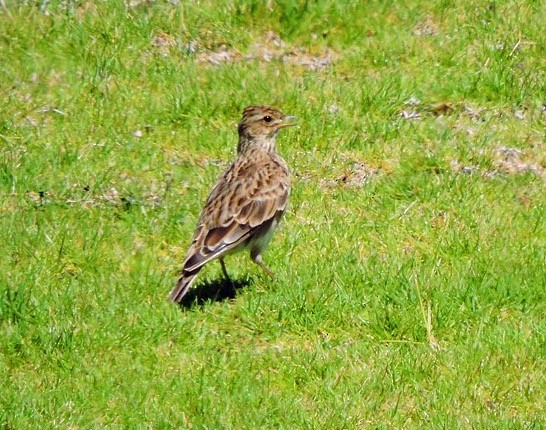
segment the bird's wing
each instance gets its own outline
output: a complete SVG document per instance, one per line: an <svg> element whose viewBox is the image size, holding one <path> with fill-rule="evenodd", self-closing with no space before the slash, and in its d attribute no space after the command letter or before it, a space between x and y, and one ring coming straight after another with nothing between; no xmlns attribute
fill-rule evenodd
<svg viewBox="0 0 546 430"><path fill-rule="evenodd" d="M290 189L289 177L286 167L281 164L272 162L262 166L258 165L260 170L252 172L256 166L241 166L233 165L220 179L211 192L195 233L194 238L183 267L183 272L192 272L201 267L210 260L217 258L236 248L255 233L269 225L282 214L287 205Z"/></svg>

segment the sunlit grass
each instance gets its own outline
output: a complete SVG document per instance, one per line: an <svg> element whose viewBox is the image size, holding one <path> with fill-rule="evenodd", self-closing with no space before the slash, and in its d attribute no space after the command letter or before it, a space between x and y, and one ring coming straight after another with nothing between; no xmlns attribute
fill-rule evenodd
<svg viewBox="0 0 546 430"><path fill-rule="evenodd" d="M0 424L6 429L41 428L543 428L545 401L546 230L544 221L546 44L543 34L544 2L519 2L295 2L54 2L0 2L0 250ZM221 270L215 262L201 272L191 304L181 309L167 302L207 193L236 150L236 125L244 106L255 103L269 104L300 117L300 126L279 135L279 149L294 173L290 208L264 259L278 277L273 283L244 255L229 257L228 268L242 287L231 300L218 288Z"/></svg>

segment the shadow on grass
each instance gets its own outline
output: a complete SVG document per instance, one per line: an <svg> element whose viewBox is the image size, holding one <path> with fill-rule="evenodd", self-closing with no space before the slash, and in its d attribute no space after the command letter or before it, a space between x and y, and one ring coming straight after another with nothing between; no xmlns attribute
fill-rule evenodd
<svg viewBox="0 0 546 430"><path fill-rule="evenodd" d="M220 302L232 299L237 295L238 291L250 285L251 281L250 278L243 278L236 280L228 280L223 278L220 279L202 283L191 289L185 295L179 305L183 309L188 309L197 306L203 306L207 301L216 302Z"/></svg>

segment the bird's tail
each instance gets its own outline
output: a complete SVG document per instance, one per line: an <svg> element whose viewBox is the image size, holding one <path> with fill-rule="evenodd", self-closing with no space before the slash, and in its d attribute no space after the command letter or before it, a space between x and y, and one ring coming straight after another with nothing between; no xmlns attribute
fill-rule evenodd
<svg viewBox="0 0 546 430"><path fill-rule="evenodd" d="M196 275L198 274L199 270L195 270L192 272L183 272L181 277L179 279L176 286L172 290L169 295L170 300L175 303L180 303L190 287Z"/></svg>

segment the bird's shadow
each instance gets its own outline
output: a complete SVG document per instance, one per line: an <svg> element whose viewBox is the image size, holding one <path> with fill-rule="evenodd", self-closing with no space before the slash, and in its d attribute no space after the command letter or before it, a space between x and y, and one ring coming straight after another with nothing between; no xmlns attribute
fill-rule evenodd
<svg viewBox="0 0 546 430"><path fill-rule="evenodd" d="M251 279L247 277L239 279L231 280L223 278L210 281L206 281L198 285L186 293L179 304L180 308L187 309L192 308L196 306L201 307L208 302L221 302L235 298L239 290L243 289L251 284Z"/></svg>

